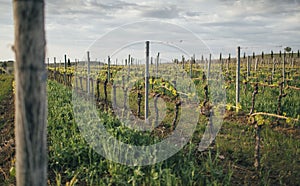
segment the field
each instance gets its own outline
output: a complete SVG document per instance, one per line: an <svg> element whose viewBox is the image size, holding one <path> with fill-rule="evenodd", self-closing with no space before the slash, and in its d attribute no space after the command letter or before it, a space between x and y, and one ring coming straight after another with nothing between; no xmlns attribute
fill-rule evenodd
<svg viewBox="0 0 300 186"><path fill-rule="evenodd" d="M300 106L300 58L288 56L284 66L279 55L275 55L275 64L270 55L256 56L257 62L253 58L249 73L247 71L247 59L242 59L241 63L240 94L240 103L235 105L235 83L236 61L225 59L221 61L215 60L212 65L220 65L224 79L224 90L226 90L226 101L222 127L213 143L204 151L199 151L198 147L209 120L210 107L214 107L211 94L214 89L206 86L209 82L207 76L208 64L198 61L191 65L187 62L184 69L195 85L196 95L186 94L178 90L184 90L188 92L192 89L190 84L176 84L172 78L166 81L162 78L150 78L150 103L154 100L157 95L166 102L166 114L157 127L152 131L137 131L123 125L116 116L116 106L122 111L126 110L124 103L127 94L129 100L128 109L137 117L144 119L144 99L145 85L143 80L132 78L132 89L127 92L126 88L131 82L116 78L116 74L121 71L126 73L125 79L135 72L132 67L111 66L109 70L112 74L108 82L107 75L108 66L103 66L90 74L91 83L88 90L86 74L83 70L86 66L69 67L68 70L61 68L54 72L54 67L49 67L48 94L48 125L49 185L69 184L84 185L295 185L300 182L300 124L299 120ZM178 120L173 118L182 117L182 110L176 111L176 104L182 99L198 96L200 116L192 137L184 147L172 157L156 164L143 166L127 166L108 160L96 152L81 134L76 118L72 97L74 93L88 101L91 95L96 104L98 115L102 120L108 133L120 140L129 144L146 145L160 141L169 136L176 127ZM1 131L0 152L6 161L1 162L0 177L0 183L7 185L14 183L14 176L13 169L14 163L13 142L8 143L9 139L13 139L13 131L12 76L0 75L1 88L0 95L1 108L0 127ZM119 82L121 86L114 86L113 82ZM150 114L154 115L155 111L150 109ZM213 69L210 76L215 78ZM158 105L158 111L162 108Z"/></svg>

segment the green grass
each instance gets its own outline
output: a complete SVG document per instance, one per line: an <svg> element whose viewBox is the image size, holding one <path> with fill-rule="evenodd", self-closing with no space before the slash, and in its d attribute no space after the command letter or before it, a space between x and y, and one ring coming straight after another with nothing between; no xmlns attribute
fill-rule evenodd
<svg viewBox="0 0 300 186"><path fill-rule="evenodd" d="M82 137L74 120L71 101L71 91L63 86L49 80L48 87L48 103L49 107L48 122L49 169L50 175L53 175L51 183L55 182L53 177L60 175L63 183L71 180L77 174L78 183L92 185L200 185L211 184L220 185L228 185L230 182L231 172L230 168L224 171L220 163L217 155L209 151L205 153L201 154L197 151L197 144L191 142L180 151L172 157L160 163L148 166L139 166L131 167L112 162L99 155L92 149L89 146ZM100 111L99 116L104 119L104 123L112 135L122 133L127 135L118 135L120 140L127 140L131 138L135 141L139 141L148 136L142 136L134 133L125 127L117 127L120 123L109 113ZM203 133L204 128L199 125L198 129L199 133ZM198 135L195 140L202 136ZM128 143L133 142L129 140Z"/></svg>
<svg viewBox="0 0 300 186"><path fill-rule="evenodd" d="M7 96L12 89L12 87L13 75L0 74L0 88L1 86L0 91L0 102Z"/></svg>
<svg viewBox="0 0 300 186"><path fill-rule="evenodd" d="M76 175L79 185L85 184L90 185L223 185L244 184L249 185L254 184L258 185L289 184L299 183L300 173L299 159L300 155L299 147L300 145L299 136L293 134L298 129L291 129L292 133L288 133L269 127L271 126L263 126L261 134L262 135L261 164L260 177L258 178L254 166L255 127L245 123L244 116L232 115L229 121L225 121L219 134L216 139L216 144L204 152L198 152L197 146L205 129L206 117L200 117L199 123L191 141L185 147L172 157L162 162L149 166L138 166L132 167L113 162L106 159L94 151L84 139L81 135L74 119L73 109L71 101L72 94L70 90L59 84L49 80L48 87L48 103L49 107L48 124L49 168L51 183L55 183L54 178L61 177L61 182L65 183L70 180ZM104 119L105 126L109 132L120 140L128 143L143 142L148 143L153 140L153 136L148 133L138 133L121 125L119 121L109 112L99 111L99 116Z"/></svg>

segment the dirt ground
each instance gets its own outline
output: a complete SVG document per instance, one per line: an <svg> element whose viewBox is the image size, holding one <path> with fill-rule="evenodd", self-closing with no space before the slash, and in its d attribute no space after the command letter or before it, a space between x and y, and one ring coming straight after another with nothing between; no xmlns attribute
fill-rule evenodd
<svg viewBox="0 0 300 186"><path fill-rule="evenodd" d="M10 169L13 165L15 160L15 150L14 129L14 97L12 93L12 91L8 96L1 101L0 106L0 185L12 185L15 183L14 178L14 176L10 176Z"/></svg>

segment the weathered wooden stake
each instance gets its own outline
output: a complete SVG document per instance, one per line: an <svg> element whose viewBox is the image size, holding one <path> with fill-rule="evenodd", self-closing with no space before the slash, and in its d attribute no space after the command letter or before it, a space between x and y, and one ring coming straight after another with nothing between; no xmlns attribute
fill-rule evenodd
<svg viewBox="0 0 300 186"><path fill-rule="evenodd" d="M240 81L239 83L240 79L240 46L238 46L237 49L237 57L236 72L236 110L238 113L239 109L240 95Z"/></svg>
<svg viewBox="0 0 300 186"><path fill-rule="evenodd" d="M128 65L130 65L131 57L130 53L128 56L128 61L127 59Z"/></svg>
<svg viewBox="0 0 300 186"><path fill-rule="evenodd" d="M190 78L192 78L192 67L194 59L194 56L193 56L190 61Z"/></svg>
<svg viewBox="0 0 300 186"><path fill-rule="evenodd" d="M64 83L66 86L66 78L67 64L67 57L68 56L64 55L65 62L64 63Z"/></svg>
<svg viewBox="0 0 300 186"><path fill-rule="evenodd" d="M158 77L158 73L159 59L160 54L158 51L156 62L156 80Z"/></svg>
<svg viewBox="0 0 300 186"><path fill-rule="evenodd" d="M272 73L272 78L271 76L272 82L274 77L275 71L276 59L274 58L273 59Z"/></svg>
<svg viewBox="0 0 300 186"><path fill-rule="evenodd" d="M210 76L211 62L212 54L209 54L209 58L207 72L207 85L209 82Z"/></svg>
<svg viewBox="0 0 300 186"><path fill-rule="evenodd" d="M182 56L182 66L183 70L184 68L185 59L183 55Z"/></svg>
<svg viewBox="0 0 300 186"><path fill-rule="evenodd" d="M54 70L56 73L57 68L56 70L56 57L54 57Z"/></svg>
<svg viewBox="0 0 300 186"><path fill-rule="evenodd" d="M90 53L91 52L87 51L87 82L86 80L87 84L87 92L89 95L90 91L90 85L89 81L90 77Z"/></svg>
<svg viewBox="0 0 300 186"><path fill-rule="evenodd" d="M282 78L283 85L284 87L285 81L285 52L282 59L282 66L283 64L282 71L282 76L283 80Z"/></svg>
<svg viewBox="0 0 300 186"><path fill-rule="evenodd" d="M15 127L16 149L16 182L18 186L34 186L47 185L47 134L46 130L47 126L47 103L46 88L47 74L45 62L45 46L46 48L44 10L45 4L43 0L13 0L13 7L15 43L13 48L15 53L15 64L14 62L16 88L15 99Z"/></svg>
<svg viewBox="0 0 300 186"><path fill-rule="evenodd" d="M219 61L220 59L221 69L223 69L223 64L222 53L220 53L220 57Z"/></svg>
<svg viewBox="0 0 300 186"><path fill-rule="evenodd" d="M249 79L250 75L251 68L250 63L250 56L248 56L247 59L247 79Z"/></svg>
<svg viewBox="0 0 300 186"><path fill-rule="evenodd" d="M110 66L111 60L109 55L108 57L108 63L107 76L108 84L110 81Z"/></svg>
<svg viewBox="0 0 300 186"><path fill-rule="evenodd" d="M254 69L256 73L258 66L258 58L256 58L255 65Z"/></svg>
<svg viewBox="0 0 300 186"><path fill-rule="evenodd" d="M146 54L145 71L145 122L148 123L149 106L148 103L149 105L148 99L149 89L148 85L149 87L149 48L150 42L148 41L146 41Z"/></svg>

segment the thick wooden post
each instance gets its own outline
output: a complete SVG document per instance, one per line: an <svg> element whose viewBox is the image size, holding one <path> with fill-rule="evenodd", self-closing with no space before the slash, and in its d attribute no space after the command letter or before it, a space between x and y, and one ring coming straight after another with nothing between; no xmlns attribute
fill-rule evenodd
<svg viewBox="0 0 300 186"><path fill-rule="evenodd" d="M237 113L239 109L240 95L240 83L239 85L240 77L240 48L238 45L237 50L237 57L236 72L236 109Z"/></svg>
<svg viewBox="0 0 300 186"><path fill-rule="evenodd" d="M145 71L145 121L148 122L148 117L149 107L148 102L149 86L148 88L149 84L149 46L150 42L148 41L146 41L146 54Z"/></svg>
<svg viewBox="0 0 300 186"><path fill-rule="evenodd" d="M13 5L15 40L14 46L15 56L15 79L16 83L15 106L15 126L16 148L16 180L18 186L34 186L47 185L47 139L46 141L47 111L46 84L47 76L45 61L45 51L46 41L45 39L44 0L14 0Z"/></svg>

